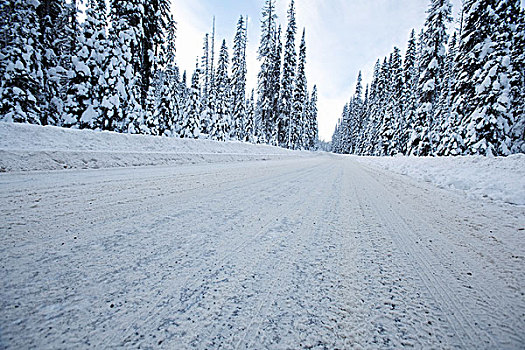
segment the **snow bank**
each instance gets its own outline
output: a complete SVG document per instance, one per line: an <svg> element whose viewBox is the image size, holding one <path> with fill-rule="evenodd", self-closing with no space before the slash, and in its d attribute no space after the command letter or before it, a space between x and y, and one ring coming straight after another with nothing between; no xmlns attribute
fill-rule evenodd
<svg viewBox="0 0 525 350"><path fill-rule="evenodd" d="M506 157L499 157L493 158L477 156L442 157L406 157L402 156L390 157L354 157L357 161L431 183L443 188L449 188L464 191L470 196L475 198L480 196L516 205L525 205L525 154L517 154Z"/></svg>
<svg viewBox="0 0 525 350"><path fill-rule="evenodd" d="M292 156L311 156L311 152L293 151L266 145L256 145L239 142L227 142L159 137L144 135L134 135L88 130L77 130L54 127L0 122L0 172L16 171L49 170L83 168L100 168L134 166L166 165L211 162L280 159Z"/></svg>

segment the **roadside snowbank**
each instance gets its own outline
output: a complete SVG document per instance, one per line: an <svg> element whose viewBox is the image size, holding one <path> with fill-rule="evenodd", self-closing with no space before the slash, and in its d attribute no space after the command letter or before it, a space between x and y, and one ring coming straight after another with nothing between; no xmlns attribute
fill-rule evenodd
<svg viewBox="0 0 525 350"><path fill-rule="evenodd" d="M191 163L280 159L292 156L297 157L313 155L311 152L293 151L266 145L256 145L239 142L227 142L159 137L144 135L133 135L110 132L100 132L89 130L77 130L54 127L0 122L0 172L20 171L115 167L186 164Z"/></svg>
<svg viewBox="0 0 525 350"><path fill-rule="evenodd" d="M449 188L463 191L472 197L482 197L517 205L525 205L525 154L518 154L505 157L490 158L479 156L435 157L406 157L402 156L390 157L352 157L358 161L368 165L375 166L400 174L431 183L443 188Z"/></svg>

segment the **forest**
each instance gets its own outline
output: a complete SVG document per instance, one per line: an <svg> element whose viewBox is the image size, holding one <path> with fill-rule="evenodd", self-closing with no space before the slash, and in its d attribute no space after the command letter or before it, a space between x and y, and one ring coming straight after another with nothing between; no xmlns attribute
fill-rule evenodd
<svg viewBox="0 0 525 350"><path fill-rule="evenodd" d="M363 89L360 72L354 94L344 108L332 138L332 147L334 152L346 154L389 156L398 154L422 156L473 155L506 155L525 152L525 14L518 0L465 0L451 35L447 29L452 23L450 0L431 0L424 27L418 35L413 29L403 58L397 46L389 56L377 61L374 68L373 81Z"/></svg>
<svg viewBox="0 0 525 350"><path fill-rule="evenodd" d="M304 28L298 52L296 47L297 31L294 0L289 5L287 29L284 35L277 21L275 0L266 0L262 10L261 35L258 57L261 64L256 89L246 92L246 67L247 19L240 15L231 53L225 38L215 54L215 30L204 36L202 57L197 57L195 69L189 78L185 70L182 75L176 61L176 26L170 0L91 0L81 3L77 0L1 0L0 7L0 121L24 123L184 138L203 138L221 141L234 140L275 145L291 149L316 149L318 142L317 109L317 88L308 91L306 72L306 49ZM282 34L286 38L283 50Z"/></svg>

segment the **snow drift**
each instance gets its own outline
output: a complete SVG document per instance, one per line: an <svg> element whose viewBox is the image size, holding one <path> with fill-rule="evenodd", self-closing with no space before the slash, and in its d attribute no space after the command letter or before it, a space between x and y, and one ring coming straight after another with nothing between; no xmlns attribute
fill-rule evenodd
<svg viewBox="0 0 525 350"><path fill-rule="evenodd" d="M305 151L293 151L266 145L257 145L233 141L228 142L160 137L145 135L135 135L87 130L69 129L50 126L42 126L26 124L0 123L0 172L20 171L99 168L137 166L154 166L209 162L279 159L292 156L306 157L313 153Z"/></svg>
<svg viewBox="0 0 525 350"><path fill-rule="evenodd" d="M463 191L473 198L483 197L516 205L525 205L525 154L517 154L506 157L463 156L451 157L408 157L404 156L386 157L351 157L363 163L382 168L400 174L431 183L439 187Z"/></svg>
<svg viewBox="0 0 525 350"><path fill-rule="evenodd" d="M181 164L259 160L281 159L293 157L306 157L315 156L314 152L300 151L293 151L266 145L256 145L234 141L228 142L160 137L144 135L135 135L85 130L68 129L49 126L45 127L27 124L0 123L0 171L5 172L41 170L78 169L138 166L165 166ZM525 154L518 154L513 156L492 158L477 156L440 157L370 157L342 156L366 165L378 167L393 172L431 183L439 187L462 191L472 198L482 197L517 205L525 205Z"/></svg>

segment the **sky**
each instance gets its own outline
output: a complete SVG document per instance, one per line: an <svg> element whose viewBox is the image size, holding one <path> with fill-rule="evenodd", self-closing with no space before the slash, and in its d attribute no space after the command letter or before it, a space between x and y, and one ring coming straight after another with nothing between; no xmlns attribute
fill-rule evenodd
<svg viewBox="0 0 525 350"><path fill-rule="evenodd" d="M303 27L306 27L307 71L308 85L309 91L315 83L319 89L318 116L320 139L330 141L335 126L345 104L353 94L358 74L362 69L364 83L370 82L376 60L388 56L396 45L404 53L411 30L415 28L417 33L423 27L430 0L295 0L297 27L297 51ZM195 67L196 58L202 56L203 40L205 33L211 33L213 15L216 17L216 53L220 47L222 40L226 39L228 48L231 50L237 22L241 14L249 17L247 61L248 67L248 91L256 87L256 77L260 67L256 52L259 45L261 12L265 0L173 0L173 11L177 26L177 59L180 68L191 74ZM287 24L286 12L290 0L277 0L278 20L285 32ZM456 19L460 6L461 0L451 0Z"/></svg>

